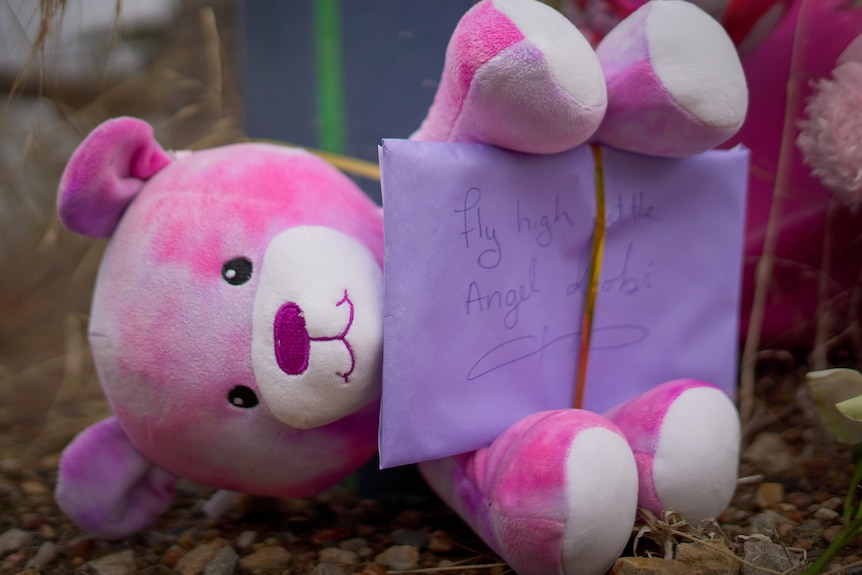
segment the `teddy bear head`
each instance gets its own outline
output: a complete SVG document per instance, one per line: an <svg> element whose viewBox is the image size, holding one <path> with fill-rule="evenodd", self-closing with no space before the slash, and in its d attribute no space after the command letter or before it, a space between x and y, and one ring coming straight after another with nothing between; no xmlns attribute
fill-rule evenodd
<svg viewBox="0 0 862 575"><path fill-rule="evenodd" d="M305 151L267 144L244 143L196 152L167 153L154 141L151 126L133 118L118 118L99 126L74 153L61 182L58 203L60 218L69 230L96 237L110 237L95 286L89 335L101 381L114 413L134 446L153 463L176 475L227 489L279 494L281 484L318 483L323 475L343 476L345 467L356 467L374 453L382 354L382 212L335 168ZM286 460L307 462L289 473L282 467Z"/></svg>

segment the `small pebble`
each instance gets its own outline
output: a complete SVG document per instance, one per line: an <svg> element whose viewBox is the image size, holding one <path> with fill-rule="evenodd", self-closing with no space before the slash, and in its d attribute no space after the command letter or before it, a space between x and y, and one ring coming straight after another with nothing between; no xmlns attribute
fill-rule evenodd
<svg viewBox="0 0 862 575"><path fill-rule="evenodd" d="M452 550L454 542L451 536L446 531L438 530L431 533L428 545L428 550L439 553L446 553Z"/></svg>
<svg viewBox="0 0 862 575"><path fill-rule="evenodd" d="M241 568L252 575L261 575L267 572L285 569L290 562L291 554L281 546L267 547L258 550L251 554L241 558L239 561Z"/></svg>
<svg viewBox="0 0 862 575"><path fill-rule="evenodd" d="M621 557L614 564L611 571L611 575L686 575L690 570L683 564L677 561L655 557Z"/></svg>
<svg viewBox="0 0 862 575"><path fill-rule="evenodd" d="M401 545L410 545L419 549L421 549L428 545L430 539L428 534L424 532L405 529L399 529L391 532L391 538L394 543Z"/></svg>
<svg viewBox="0 0 862 575"><path fill-rule="evenodd" d="M687 567L686 573L697 573L701 575L709 575L737 573L738 569L738 560L730 555L729 549L722 544L719 539L708 545L697 543L680 543L677 549L677 562Z"/></svg>
<svg viewBox="0 0 862 575"><path fill-rule="evenodd" d="M57 538L57 534L55 529L50 525L46 523L39 527L39 535L44 539L50 539L52 540Z"/></svg>
<svg viewBox="0 0 862 575"><path fill-rule="evenodd" d="M823 539L831 544L832 542L842 530L842 525L834 525L825 529L823 535Z"/></svg>
<svg viewBox="0 0 862 575"><path fill-rule="evenodd" d="M748 517L748 512L733 506L728 506L718 518L719 523L724 524L737 524Z"/></svg>
<svg viewBox="0 0 862 575"><path fill-rule="evenodd" d="M0 565L0 571L8 571L13 569L17 571L18 569L23 567L28 558L28 556L21 552L14 552L16 553L9 554Z"/></svg>
<svg viewBox="0 0 862 575"><path fill-rule="evenodd" d="M779 433L765 432L759 434L742 454L743 459L750 462L757 462L760 468L768 475L779 475L793 467L794 463L793 457L789 447L783 438Z"/></svg>
<svg viewBox="0 0 862 575"><path fill-rule="evenodd" d="M795 554L788 552L787 547L767 541L749 540L744 542L744 555L745 563L742 568L743 575L761 575L768 570L779 572L786 572L794 568L801 563L801 559Z"/></svg>
<svg viewBox="0 0 862 575"><path fill-rule="evenodd" d="M788 523L794 525L796 523L792 521L772 510L767 510L751 518L751 527L752 533L761 533L767 535L771 535L775 530L777 525L781 523Z"/></svg>
<svg viewBox="0 0 862 575"><path fill-rule="evenodd" d="M806 551L812 551L814 543L811 539L796 539L791 545L791 547L802 549Z"/></svg>
<svg viewBox="0 0 862 575"><path fill-rule="evenodd" d="M796 539L806 539L814 541L818 541L823 537L824 529L820 522L815 520L809 520L797 526L792 527L788 533L789 536Z"/></svg>
<svg viewBox="0 0 862 575"><path fill-rule="evenodd" d="M20 524L28 530L35 530L48 523L47 518L42 515L35 513L23 513L20 518Z"/></svg>
<svg viewBox="0 0 862 575"><path fill-rule="evenodd" d="M136 572L136 564L134 554L131 549L120 552L87 562L86 566L93 575L134 575Z"/></svg>
<svg viewBox="0 0 862 575"><path fill-rule="evenodd" d="M186 549L190 549L195 546L195 534L194 529L186 529L180 536L178 541L181 546Z"/></svg>
<svg viewBox="0 0 862 575"><path fill-rule="evenodd" d="M328 561L338 563L344 565L359 565L359 556L354 551L338 548L324 548L319 553L319 557L321 561Z"/></svg>
<svg viewBox="0 0 862 575"><path fill-rule="evenodd" d="M358 537L354 538L346 539L338 543L339 548L351 551L356 552L363 548L368 547L368 542L365 538Z"/></svg>
<svg viewBox="0 0 862 575"><path fill-rule="evenodd" d="M176 563L175 570L181 575L202 575L208 563L212 560L216 553L224 544L220 541L215 541L199 545L184 554Z"/></svg>
<svg viewBox="0 0 862 575"><path fill-rule="evenodd" d="M315 566L311 571L311 575L349 575L342 565L336 562L330 561L322 561Z"/></svg>
<svg viewBox="0 0 862 575"><path fill-rule="evenodd" d="M311 537L312 542L319 545L332 541L348 538L351 534L351 532L345 529L339 528L329 528L314 533Z"/></svg>
<svg viewBox="0 0 862 575"><path fill-rule="evenodd" d="M798 509L804 509L811 505L813 501L812 497L808 494L803 492L796 491L786 494L785 501L793 505Z"/></svg>
<svg viewBox="0 0 862 575"><path fill-rule="evenodd" d="M814 513L814 518L826 522L830 522L840 517L840 514L832 509L826 507L822 507Z"/></svg>
<svg viewBox="0 0 862 575"><path fill-rule="evenodd" d="M26 495L30 496L47 495L51 493L50 489L40 482L32 480L28 480L26 481L22 481L19 486L22 492Z"/></svg>
<svg viewBox="0 0 862 575"><path fill-rule="evenodd" d="M162 563L169 567L174 567L178 562L187 552L181 547L177 545L172 545L162 554Z"/></svg>
<svg viewBox="0 0 862 575"><path fill-rule="evenodd" d="M755 501L760 508L767 509L776 505L784 501L785 492L784 487L781 483L765 482L758 486L755 496Z"/></svg>
<svg viewBox="0 0 862 575"><path fill-rule="evenodd" d="M794 528L795 526L789 523L779 523L776 527L776 532L779 537L783 539L788 537L790 533Z"/></svg>
<svg viewBox="0 0 862 575"><path fill-rule="evenodd" d="M233 575L236 571L236 569L239 558L236 552L230 546L226 546L219 549L215 554L210 562L206 566L204 570L204 575Z"/></svg>
<svg viewBox="0 0 862 575"><path fill-rule="evenodd" d="M421 511L409 509L401 512L393 521L393 529L418 529L424 521L424 515Z"/></svg>
<svg viewBox="0 0 862 575"><path fill-rule="evenodd" d="M43 569L55 560L58 554L57 545L50 541L46 541L40 546L35 555L28 563L28 566L37 570Z"/></svg>
<svg viewBox="0 0 862 575"><path fill-rule="evenodd" d="M94 545L94 540L87 536L80 536L68 541L65 545L66 555L75 558L87 558L92 552Z"/></svg>
<svg viewBox="0 0 862 575"><path fill-rule="evenodd" d="M407 545L394 545L376 556L375 562L385 566L390 567L395 570L409 570L417 567L419 559L419 552L417 548Z"/></svg>
<svg viewBox="0 0 862 575"><path fill-rule="evenodd" d="M0 557L9 553L17 551L33 544L34 538L33 534L22 530L13 528L6 531L0 537Z"/></svg>
<svg viewBox="0 0 862 575"><path fill-rule="evenodd" d="M376 563L368 563L364 565L363 570L361 575L387 575L387 571L386 567L380 564Z"/></svg>
<svg viewBox="0 0 862 575"><path fill-rule="evenodd" d="M251 547L254 543L257 537L257 532L252 530L247 530L240 533L236 540L236 544L239 549L247 549Z"/></svg>

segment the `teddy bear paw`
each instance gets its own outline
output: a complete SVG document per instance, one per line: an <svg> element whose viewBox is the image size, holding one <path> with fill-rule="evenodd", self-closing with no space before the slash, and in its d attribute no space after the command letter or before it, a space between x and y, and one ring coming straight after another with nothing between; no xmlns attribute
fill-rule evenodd
<svg viewBox="0 0 862 575"><path fill-rule="evenodd" d="M637 462L639 478L639 505L656 514L666 511L681 512L690 522L698 522L709 517L717 517L728 505L736 486L741 431L738 413L734 404L724 392L714 386L694 380L677 380L662 384L612 410L606 416L618 426L629 440Z"/></svg>
<svg viewBox="0 0 862 575"><path fill-rule="evenodd" d="M615 27L599 44L596 51L607 81L608 97L607 113L596 135L597 141L617 148L649 155L676 157L691 155L710 149L730 138L741 126L747 110L748 95L744 73L732 41L718 22L691 2L679 0L646 3Z"/></svg>
<svg viewBox="0 0 862 575"><path fill-rule="evenodd" d="M582 34L561 14L543 3L533 0L483 0L466 13L457 26L449 43L441 82L429 114L413 138L418 140L487 143L527 153L556 153L572 148L586 141L597 129L606 109L606 89L600 65L594 51Z"/></svg>
<svg viewBox="0 0 862 575"><path fill-rule="evenodd" d="M637 471L631 450L618 428L601 416L581 410L561 410L543 412L528 416L501 434L490 447L468 454L421 464L421 470L431 485L517 573L559 573L585 575L605 573L627 544L635 517L637 498Z"/></svg>

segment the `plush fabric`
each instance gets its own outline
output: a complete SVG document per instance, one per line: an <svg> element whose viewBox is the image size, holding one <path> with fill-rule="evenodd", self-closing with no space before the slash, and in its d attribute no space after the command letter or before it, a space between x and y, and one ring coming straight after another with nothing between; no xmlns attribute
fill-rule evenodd
<svg viewBox="0 0 862 575"><path fill-rule="evenodd" d="M637 463L639 479L639 505L657 514L667 508L683 514L693 522L719 515L731 500L736 484L740 438L737 411L732 401L719 388L694 380L680 380L665 383L609 411L605 416L619 427L630 443Z"/></svg>
<svg viewBox="0 0 862 575"><path fill-rule="evenodd" d="M583 143L594 133L606 109L606 92L599 63L589 44L559 13L540 2L479 2L463 17L454 32L446 54L444 69L435 99L427 117L413 137L420 140L492 143L510 149L535 153L559 152ZM533 33L529 38L524 36L525 30Z"/></svg>
<svg viewBox="0 0 862 575"><path fill-rule="evenodd" d="M95 237L107 237L112 234L123 211L130 201L142 188L143 182L170 163L170 158L153 138L152 128L144 122L131 123L122 118L105 122L101 129L90 134L78 153L65 169L60 186L61 194L58 210L62 222L69 230Z"/></svg>
<svg viewBox="0 0 862 575"><path fill-rule="evenodd" d="M142 121L123 117L100 126L73 154L59 188L58 210L63 221L76 232L111 238L99 271L91 313L90 337L99 375L115 417L83 431L62 455L57 491L58 504L80 526L102 537L123 537L146 528L170 503L175 477L226 490L276 496L303 496L316 493L345 477L372 455L376 444L382 346L382 212L333 167L300 150L261 144L242 144L183 154L164 153ZM510 427L485 449L421 465L429 484L520 574L598 575L608 568L627 543L639 502L655 511L678 508L698 518L720 512L733 490L740 428L732 403L710 384L686 380L661 386L605 415L570 409L533 414ZM697 153L732 130L744 102L744 89L718 94L714 83L685 80L691 69L717 67L729 86L736 82L733 50L691 50L701 61L674 70L672 52L651 61L654 37L684 39L673 45L684 51L694 38L677 30L692 7L666 1L667 15L654 19L649 7L621 25L636 32L629 42L609 41L600 60L574 26L548 7L533 0L482 0L466 14L452 36L438 93L416 139L487 142L530 153L557 152L619 129L617 145L641 150L644 134L656 136L656 154Z"/></svg>
<svg viewBox="0 0 862 575"><path fill-rule="evenodd" d="M603 573L622 551L634 520L637 498L637 475L633 456L619 430L605 418L587 411L564 410L533 414L506 430L489 448L452 458L420 464L423 475L445 500L520 574Z"/></svg>
<svg viewBox="0 0 862 575"><path fill-rule="evenodd" d="M102 125L84 142L70 161L59 190L59 213L66 222L86 221L74 229L101 235L109 226L88 227L85 216L98 223L122 213L107 248L96 283L90 325L90 339L102 385L133 456L171 474L217 488L275 496L310 496L346 477L375 453L382 346L382 212L348 179L320 159L299 150L263 144L242 144L182 155L169 163L144 122L124 117ZM78 448L66 450L61 468L62 508L85 528L101 534L114 533L110 514L87 512L87 481L71 479L71 471L87 466L88 451L99 452L102 435L85 431ZM292 306L302 314L308 342L330 346L308 351L305 370L286 368L276 338L286 323L277 313ZM283 422L298 410L278 390L287 388L303 399L300 421ZM130 507L153 507L153 502L119 486ZM138 168L143 153L162 160L154 173ZM107 475L97 479L107 486L122 479ZM154 520L159 510L141 514ZM97 161L108 150L110 161Z"/></svg>
<svg viewBox="0 0 862 575"><path fill-rule="evenodd" d="M608 113L595 137L598 141L619 148L644 154L677 157L706 151L725 141L739 129L746 115L747 93L743 71L730 39L718 23L694 5L681 0L647 3L623 21L604 38L596 50L608 83Z"/></svg>
<svg viewBox="0 0 862 575"><path fill-rule="evenodd" d="M734 403L709 383L686 380L664 384L602 416L574 409L531 415L507 430L487 449L420 465L428 482L518 574L604 574L627 542L638 503L657 513L671 509L688 515L694 521L721 513L735 489L740 430ZM569 50L568 59L547 54L558 54L542 30L556 30L551 14L542 26L545 10L526 2L484 0L471 9L454 33L437 97L416 139L483 141L531 153L543 153L592 139L630 151L659 156L682 156L702 152L728 139L744 120L747 104L746 82L732 41L708 15L686 2L670 1L645 5L612 31L596 51L607 85L607 103L578 116L559 103L557 87L566 85L562 71L592 58L586 50ZM508 44L489 34L486 47L476 46L480 33L472 34L469 51L460 48L459 35L499 22L501 12L507 16L504 29L516 24L521 35L508 31ZM593 95L591 74L576 75ZM570 139L556 138L561 126ZM458 91L451 90L455 78L461 78Z"/></svg>
<svg viewBox="0 0 862 575"><path fill-rule="evenodd" d="M56 490L56 499L61 508L83 528L100 537L112 539L131 535L146 527L167 509L173 498L176 479L173 475L155 466L138 452L129 442L125 433L116 419L112 417L92 426L80 434L65 450Z"/></svg>

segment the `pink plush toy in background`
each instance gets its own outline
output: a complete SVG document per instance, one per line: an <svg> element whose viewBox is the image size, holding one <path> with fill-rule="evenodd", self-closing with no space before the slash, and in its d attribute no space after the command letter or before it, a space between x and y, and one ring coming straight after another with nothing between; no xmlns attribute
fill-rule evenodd
<svg viewBox="0 0 862 575"><path fill-rule="evenodd" d="M321 491L349 474L373 454L376 442L382 336L382 213L348 180L320 160L298 150L258 144L242 144L193 153L168 154L159 147L146 124L126 117L104 123L85 140L69 162L59 189L59 211L65 226L82 234L111 238L97 279L89 333L100 377L115 416L83 431L63 453L57 488L59 506L81 527L101 537L118 538L143 530L167 508L178 476L215 488L271 496L302 496ZM651 3L632 14L594 50L577 29L558 12L534 0L482 0L465 15L452 36L437 97L416 139L488 143L529 153L554 153L592 140L649 156L682 156L704 152L732 136L744 119L747 101L745 81L733 45L719 25L700 9L679 0ZM486 449L421 465L430 484L518 574L599 574L609 567L628 541L637 506L682 512L693 522L722 512L735 488L740 426L732 400L711 384L683 379L658 386L602 415L570 409L534 414L515 424Z"/></svg>

